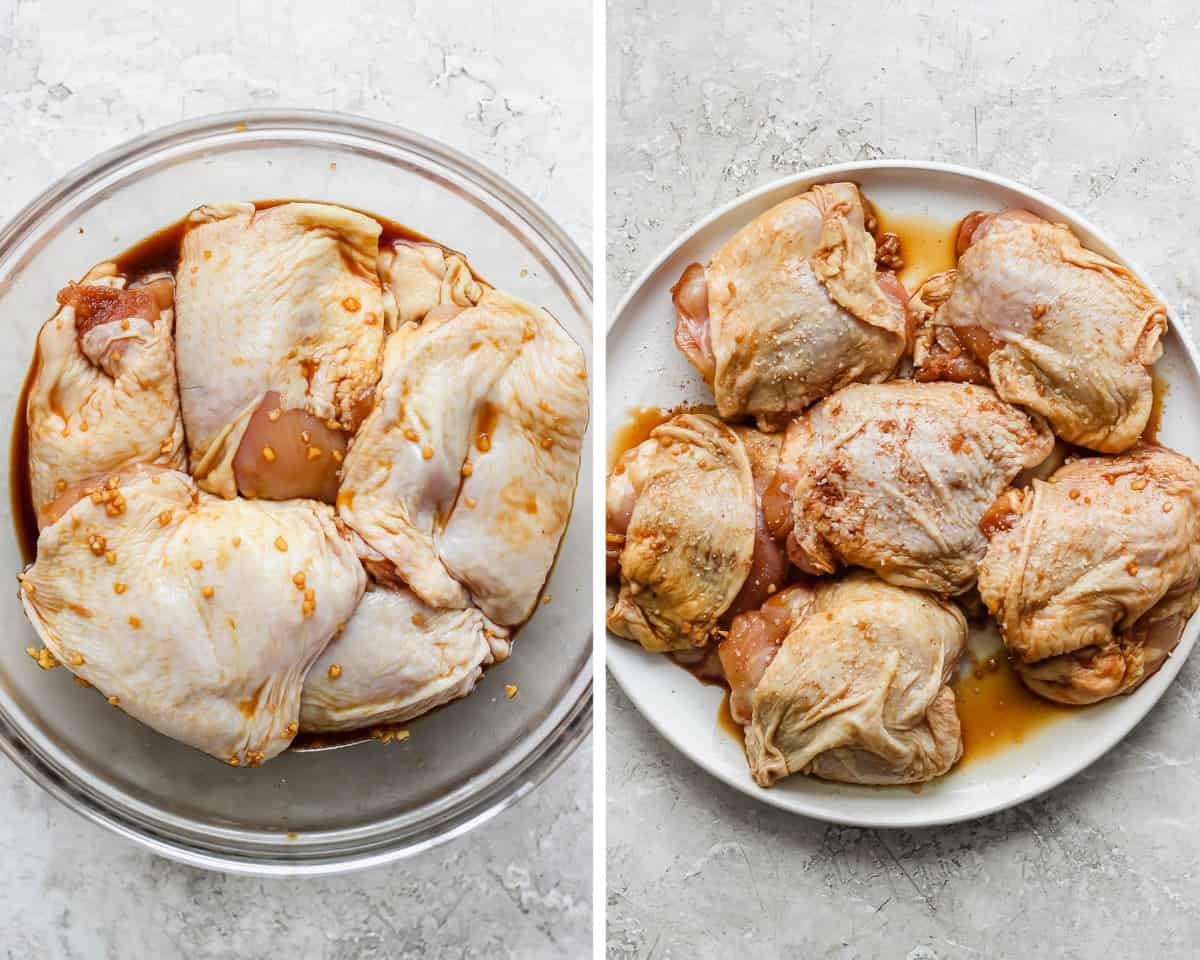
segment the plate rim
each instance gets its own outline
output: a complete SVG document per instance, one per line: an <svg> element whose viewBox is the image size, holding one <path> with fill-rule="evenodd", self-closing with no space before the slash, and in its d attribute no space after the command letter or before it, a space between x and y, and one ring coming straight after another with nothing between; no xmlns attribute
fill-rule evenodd
<svg viewBox="0 0 1200 960"><path fill-rule="evenodd" d="M605 668L645 721L679 753L711 776L756 801L788 813L838 825L877 829L904 829L936 827L978 820L1017 806L1053 790L1091 766L1119 744L1156 708L1196 646L1200 625L1190 619L1178 648L1158 672L1164 677L1160 689L1128 717L1117 722L1110 737L1091 741L1043 781L1021 785L1000 800L986 801L970 811L929 816L892 816L884 819L840 814L827 803L816 803L809 797L759 788L748 775L738 779L709 756L697 754L667 727L623 678L617 644L630 643L605 630ZM932 161L891 159L845 162L812 168L771 180L722 204L684 230L636 277L609 316L605 328L606 342L620 324L632 322L626 313L648 283L677 252L715 222L770 193L792 186L812 184L867 171L887 170L945 175L1011 191L1058 214L1069 224L1082 228L1114 254L1119 250L1106 233L1088 219L1057 200L1010 178L962 165ZM1167 309L1169 324L1180 340L1193 372L1200 383L1200 353L1174 307L1142 266L1122 252L1115 258L1137 276ZM607 423L605 463L613 424ZM645 653L638 648L627 651L633 654Z"/></svg>

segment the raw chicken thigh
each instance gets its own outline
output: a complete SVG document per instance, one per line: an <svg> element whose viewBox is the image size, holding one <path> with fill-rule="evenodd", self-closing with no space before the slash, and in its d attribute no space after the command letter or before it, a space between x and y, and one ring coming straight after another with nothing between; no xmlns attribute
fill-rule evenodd
<svg viewBox="0 0 1200 960"><path fill-rule="evenodd" d="M486 290L476 307L428 316L421 325L405 324L387 339L379 400L357 435L346 458L338 502L339 514L384 561L372 561L372 571L385 580L404 582L431 607L464 608L473 603L492 621L510 627L530 616L566 526L573 499L588 411L586 373L581 350L548 313L495 290Z"/></svg>
<svg viewBox="0 0 1200 960"><path fill-rule="evenodd" d="M1054 439L1042 422L1001 401L987 388L961 384L898 382L847 387L812 408L789 428L778 472L764 509L775 536L786 536L789 555L796 565L810 574L832 573L843 565L865 566L890 583L952 594L964 593L973 585L986 544L978 522L1021 470L1039 464L1052 452Z"/></svg>
<svg viewBox="0 0 1200 960"><path fill-rule="evenodd" d="M379 254L378 271L383 283L383 306L389 334L407 323L420 323L435 306L464 308L477 304L483 295L484 287L474 278L466 261L461 255L447 251L433 243L398 240Z"/></svg>
<svg viewBox="0 0 1200 960"><path fill-rule="evenodd" d="M315 663L304 682L300 715L301 729L316 732L334 732L407 721L472 691L485 666L507 658L509 651L508 631L488 621L476 608L451 610L430 608L407 589L369 589L342 630Z"/></svg>
<svg viewBox="0 0 1200 960"><path fill-rule="evenodd" d="M963 222L957 271L930 279L935 289L919 291L912 304L920 325L915 351L918 379L980 379L983 372L1002 398L1043 415L1062 439L1103 452L1116 453L1131 448L1145 428L1152 406L1151 366L1161 353L1160 338L1167 328L1167 310L1128 269L1082 247L1070 230L1020 210L991 215L974 215Z"/></svg>
<svg viewBox="0 0 1200 960"><path fill-rule="evenodd" d="M348 440L367 411L379 376L385 316L377 272L379 224L367 216L339 207L309 203L289 203L260 210L245 202L201 207L191 213L178 268L176 348L184 423L191 449L191 469L201 488L228 498L238 495L274 499L309 497L332 502L337 492L337 470Z"/></svg>
<svg viewBox="0 0 1200 960"><path fill-rule="evenodd" d="M706 269L697 263L688 267L673 292L678 318L675 342L713 388L719 414L726 418L751 415L763 430L781 429L790 417L822 397L854 381L879 382L891 375L907 346L906 294L892 274L877 272L875 240L865 228L864 201L853 183L819 185L768 210L742 229L716 253Z"/></svg>
<svg viewBox="0 0 1200 960"><path fill-rule="evenodd" d="M652 651L687 650L707 643L720 618L730 608L750 574L756 539L754 479L744 444L730 427L708 415L683 413L654 429L647 440L623 454L607 481L607 539L619 576L619 592L607 616L607 629Z"/></svg>
<svg viewBox="0 0 1200 960"><path fill-rule="evenodd" d="M814 588L794 587L769 603L772 609L740 615L720 651L745 728L747 758L755 781L766 787L797 771L834 781L865 784L892 784L924 782L947 772L962 755L962 741L954 694L948 685L967 640L967 623L956 605L925 591L893 586L861 571L835 581L821 581Z"/></svg>
<svg viewBox="0 0 1200 960"><path fill-rule="evenodd" d="M73 503L92 479L137 463L151 463L182 468L186 457L176 381L172 335L173 299L171 279L163 278L130 288L113 263L93 267L80 284L72 284L59 293L61 308L39 333L36 368L26 407L29 441L29 468L33 505L40 527L48 525Z"/></svg>
<svg viewBox="0 0 1200 960"><path fill-rule="evenodd" d="M985 526L993 532L979 575L980 594L999 624L1007 648L1024 683L1044 697L1070 704L1090 703L1132 690L1160 667L1179 640L1184 625L1200 603L1200 469L1184 456L1158 446L1139 446L1124 456L1086 458L1061 467L1048 482L1035 481L1029 490L1012 490L992 511Z"/></svg>
<svg viewBox="0 0 1200 960"><path fill-rule="evenodd" d="M25 611L42 641L56 658L131 715L156 730L235 765L255 765L285 750L297 732L303 678L338 628L351 617L367 580L353 549L336 529L332 508L309 501L278 503L212 497L200 492L190 477L179 472L144 466L108 478L40 534L37 560L21 579Z"/></svg>

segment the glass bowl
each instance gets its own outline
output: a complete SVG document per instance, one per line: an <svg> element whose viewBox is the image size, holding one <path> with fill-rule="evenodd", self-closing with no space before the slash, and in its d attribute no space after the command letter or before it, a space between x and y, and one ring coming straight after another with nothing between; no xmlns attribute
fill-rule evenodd
<svg viewBox="0 0 1200 960"><path fill-rule="evenodd" d="M256 874L318 874L377 864L418 852L486 821L537 785L588 735L591 722L591 537L590 442L585 439L577 502L545 594L552 597L519 632L511 659L488 670L473 694L412 723L408 741L384 745L374 740L334 749L288 752L257 769L235 769L156 733L75 684L66 669L42 672L24 650L38 642L17 601L15 576L23 565L15 531L3 538L0 564L14 579L0 597L0 615L9 635L0 648L0 749L29 776L71 809L167 857L201 867ZM167 127L102 154L44 192L0 231L0 308L10 335L0 369L2 415L12 425L38 329L55 308L56 290L205 201L301 198L344 204L386 216L465 253L487 281L549 309L582 347L591 367L591 267L576 245L531 200L473 160L413 132L353 117L311 111L265 111L210 117ZM503 693L508 683L520 688L512 700ZM11 494L7 471L3 480L6 503Z"/></svg>

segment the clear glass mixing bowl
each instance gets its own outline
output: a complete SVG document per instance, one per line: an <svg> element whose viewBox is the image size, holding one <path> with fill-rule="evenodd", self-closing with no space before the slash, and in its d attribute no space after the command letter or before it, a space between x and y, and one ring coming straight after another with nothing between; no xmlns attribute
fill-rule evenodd
<svg viewBox="0 0 1200 960"><path fill-rule="evenodd" d="M163 855L201 867L260 874L317 874L376 864L409 855L478 825L516 801L549 774L589 733L591 716L590 543L590 444L587 440L572 520L547 589L551 599L518 634L512 659L488 671L474 694L411 724L411 738L400 745L371 742L320 751L287 753L257 769L234 769L153 732L74 683L66 670L41 671L24 651L37 640L17 601L15 576L23 564L14 532L0 539L0 567L15 577L0 595L0 620L7 628L0 649L0 748L29 776L75 811ZM11 425L39 326L54 311L55 292L69 280L204 202L241 199L302 198L340 203L381 214L466 253L488 281L549 309L580 344L591 363L591 269L581 251L544 212L510 185L463 155L409 131L353 117L309 111L266 111L210 117L165 128L105 153L45 191L0 231L0 310L10 342L0 359L1 411ZM503 694L507 683L520 688L513 700Z"/></svg>

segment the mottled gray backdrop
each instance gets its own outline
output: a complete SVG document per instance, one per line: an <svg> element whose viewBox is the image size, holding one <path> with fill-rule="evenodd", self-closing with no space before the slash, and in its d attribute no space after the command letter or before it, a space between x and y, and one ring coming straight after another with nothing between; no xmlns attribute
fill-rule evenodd
<svg viewBox="0 0 1200 960"><path fill-rule="evenodd" d="M347 111L403 125L443 140L491 166L545 205L586 250L591 236L591 12L588 0L528 0L509 4L454 0L257 3L215 0L184 4L128 0L0 0L0 221L7 219L55 178L96 153L149 129L197 115L247 107L311 107ZM0 956L8 958L103 958L114 960L287 957L320 960L477 957L549 958L586 956L591 943L591 746L580 750L536 792L480 830L410 862L331 880L276 882L211 875L153 857L74 816L0 759Z"/></svg>
<svg viewBox="0 0 1200 960"><path fill-rule="evenodd" d="M1027 183L1082 211L1147 269L1185 320L1196 310L1200 284L1194 238L1200 122L1200 6L1181 0L1039 2L1035 0L882 2L613 0L608 5L608 269L610 306L672 238L712 209L760 184L809 167L861 158L932 159L980 167ZM1192 957L1200 940L1200 787L1199 658L1193 657L1162 702L1125 742L1083 774L1045 798L974 824L934 830L887 832L830 827L766 808L706 775L661 740L610 681L608 731L609 957L662 960L701 957L1065 958Z"/></svg>

